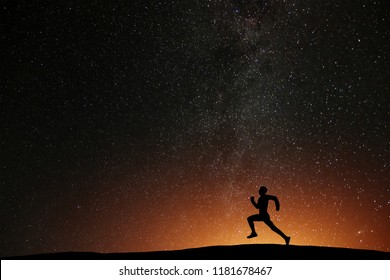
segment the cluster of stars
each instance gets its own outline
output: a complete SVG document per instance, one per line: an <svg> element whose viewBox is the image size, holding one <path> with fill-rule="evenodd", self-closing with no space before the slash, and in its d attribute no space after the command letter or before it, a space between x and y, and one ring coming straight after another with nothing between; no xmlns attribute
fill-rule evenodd
<svg viewBox="0 0 390 280"><path fill-rule="evenodd" d="M2 57L6 69L1 85L1 153L0 160L1 210L0 255L7 255L62 251L141 251L245 243L248 229L245 218L255 212L247 198L256 194L259 185L265 185L281 200L281 211L270 213L277 224L293 237L292 244L365 248L390 251L387 234L390 229L388 159L389 100L388 43L390 38L388 8L384 1L278 1L200 0L196 1L161 1L154 3L139 1L108 3L69 3L40 6L36 4L2 4L7 33L1 36L7 47ZM264 230L264 235L253 242L282 242Z"/></svg>

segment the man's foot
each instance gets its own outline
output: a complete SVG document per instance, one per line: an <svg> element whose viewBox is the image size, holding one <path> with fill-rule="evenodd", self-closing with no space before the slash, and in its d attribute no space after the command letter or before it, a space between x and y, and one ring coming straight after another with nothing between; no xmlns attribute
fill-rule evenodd
<svg viewBox="0 0 390 280"><path fill-rule="evenodd" d="M252 238L257 237L257 233L253 232L248 236L247 237L248 239Z"/></svg>
<svg viewBox="0 0 390 280"><path fill-rule="evenodd" d="M289 245L291 237L286 237L285 239L286 245Z"/></svg>

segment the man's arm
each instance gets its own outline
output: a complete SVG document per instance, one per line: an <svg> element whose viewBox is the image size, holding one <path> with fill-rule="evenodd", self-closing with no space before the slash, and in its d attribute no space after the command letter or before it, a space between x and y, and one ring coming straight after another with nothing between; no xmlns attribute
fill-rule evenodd
<svg viewBox="0 0 390 280"><path fill-rule="evenodd" d="M258 206L256 202L255 201L254 196L252 196L250 200L251 200L251 204L252 203L254 207L258 209Z"/></svg>
<svg viewBox="0 0 390 280"><path fill-rule="evenodd" d="M276 208L276 211L279 211L280 207L280 205L277 197L275 196L270 196L268 197L272 200L274 200Z"/></svg>

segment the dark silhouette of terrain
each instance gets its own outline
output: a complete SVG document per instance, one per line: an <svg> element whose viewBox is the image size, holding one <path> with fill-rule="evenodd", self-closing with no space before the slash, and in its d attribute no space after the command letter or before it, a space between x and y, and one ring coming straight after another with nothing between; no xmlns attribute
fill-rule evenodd
<svg viewBox="0 0 390 280"><path fill-rule="evenodd" d="M111 253L75 252L52 253L1 258L5 259L42 260L145 260L240 260L334 260L390 260L390 252L385 252L370 250L353 249L329 247L310 246L263 244L246 244L244 245L218 246L204 247L180 250L145 252Z"/></svg>

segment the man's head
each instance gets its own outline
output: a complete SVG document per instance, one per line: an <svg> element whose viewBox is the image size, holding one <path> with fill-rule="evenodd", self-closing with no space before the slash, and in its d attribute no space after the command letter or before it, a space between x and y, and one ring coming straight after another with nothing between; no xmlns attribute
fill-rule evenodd
<svg viewBox="0 0 390 280"><path fill-rule="evenodd" d="M266 194L267 190L267 187L265 186L261 186L259 190L259 194L262 195Z"/></svg>

